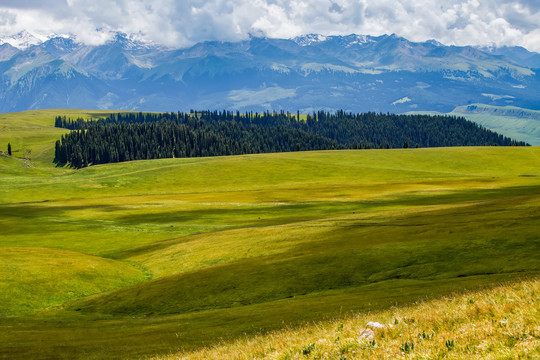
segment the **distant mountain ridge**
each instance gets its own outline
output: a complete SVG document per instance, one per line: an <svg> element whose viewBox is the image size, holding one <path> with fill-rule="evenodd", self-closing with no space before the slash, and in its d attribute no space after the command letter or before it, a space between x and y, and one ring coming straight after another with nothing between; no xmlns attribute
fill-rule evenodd
<svg viewBox="0 0 540 360"><path fill-rule="evenodd" d="M186 111L190 109L267 110L299 110L303 112L344 109L348 111L404 112L418 110L449 112L457 106L475 103L503 106L508 105L540 110L540 55L521 48L486 48L447 46L432 40L418 43L394 35L372 36L365 35L329 36L311 34L291 39L273 39L256 37L236 42L204 42L185 49L174 49L137 40L134 36L119 33L105 45L93 46L85 45L66 35L41 38L26 32L0 42L0 112L8 112L45 108L81 108L160 111Z"/></svg>
<svg viewBox="0 0 540 360"><path fill-rule="evenodd" d="M21 49L26 49L34 45L38 45L50 39L51 38L56 37L55 35L47 36L40 35L26 31L23 31L13 35L0 38L0 44L8 44L16 48Z"/></svg>
<svg viewBox="0 0 540 360"><path fill-rule="evenodd" d="M512 107L501 107L489 106L478 104L473 104L466 106L461 106L454 109L455 112L476 114L481 113L485 113L490 114L496 116L507 116L514 117L522 119L529 119L533 120L540 121L540 111L529 110L520 108Z"/></svg>

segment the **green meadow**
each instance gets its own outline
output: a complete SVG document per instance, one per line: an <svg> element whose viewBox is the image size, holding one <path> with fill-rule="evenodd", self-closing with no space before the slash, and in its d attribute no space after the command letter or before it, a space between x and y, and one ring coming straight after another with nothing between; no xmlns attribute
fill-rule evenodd
<svg viewBox="0 0 540 360"><path fill-rule="evenodd" d="M485 147L298 152L224 157L150 160L103 165L76 170L57 167L52 163L54 143L66 130L54 128L54 115L97 117L106 113L65 110L47 110L0 115L0 150L5 151L11 142L14 157L0 156L0 358L62 358L69 359L134 358L167 355L282 328L380 310L455 293L491 287L501 283L537 277L540 272L540 147Z"/></svg>

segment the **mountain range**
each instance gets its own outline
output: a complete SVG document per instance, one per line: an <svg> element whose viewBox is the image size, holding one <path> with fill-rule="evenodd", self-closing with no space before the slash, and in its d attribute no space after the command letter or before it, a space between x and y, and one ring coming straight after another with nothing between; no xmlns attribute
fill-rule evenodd
<svg viewBox="0 0 540 360"><path fill-rule="evenodd" d="M496 47L447 46L435 41L413 42L395 35L371 36L359 35L337 36L307 35L291 39L279 39L255 37L235 42L202 42L188 48L176 49L137 40L132 36L120 33L105 44L96 46L86 45L67 35L39 36L25 32L0 40L0 112L12 112L31 109L66 108L166 111L197 109L264 110L299 110L306 113L320 109L332 111L337 109L358 112L452 111L456 106L477 103L500 106L508 105L540 110L540 55L519 47Z"/></svg>

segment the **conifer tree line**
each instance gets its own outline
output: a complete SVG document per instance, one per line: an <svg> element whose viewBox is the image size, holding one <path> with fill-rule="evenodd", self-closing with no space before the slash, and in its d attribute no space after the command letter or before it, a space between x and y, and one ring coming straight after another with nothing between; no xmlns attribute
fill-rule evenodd
<svg viewBox="0 0 540 360"><path fill-rule="evenodd" d="M57 115L54 126L73 130L55 143L55 162L60 165L68 164L72 167L79 168L91 165L135 160L180 157L196 157L310 150L388 148L491 145L526 145L483 128L461 117L364 113L355 114L342 111L334 113L320 111L301 118L299 113L294 114L282 112L244 113L225 111L192 111L188 113L117 113L97 120L71 119Z"/></svg>

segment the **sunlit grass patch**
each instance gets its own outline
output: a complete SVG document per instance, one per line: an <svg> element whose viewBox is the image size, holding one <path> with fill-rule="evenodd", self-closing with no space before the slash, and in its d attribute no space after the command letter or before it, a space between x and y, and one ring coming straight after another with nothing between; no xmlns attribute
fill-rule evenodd
<svg viewBox="0 0 540 360"><path fill-rule="evenodd" d="M0 248L0 315L10 314L35 310L63 302L67 300L89 295L128 285L144 280L144 275L142 271L126 263L87 255L67 250L31 247L13 247L9 248Z"/></svg>
<svg viewBox="0 0 540 360"><path fill-rule="evenodd" d="M361 359L486 359L519 358L534 359L540 357L540 281L524 281L501 286L493 289L456 295L403 307L396 307L383 311L359 314L334 321L312 323L299 328L278 331L267 334L224 343L194 352L155 357L154 359ZM385 327L373 326L369 322L376 322Z"/></svg>

